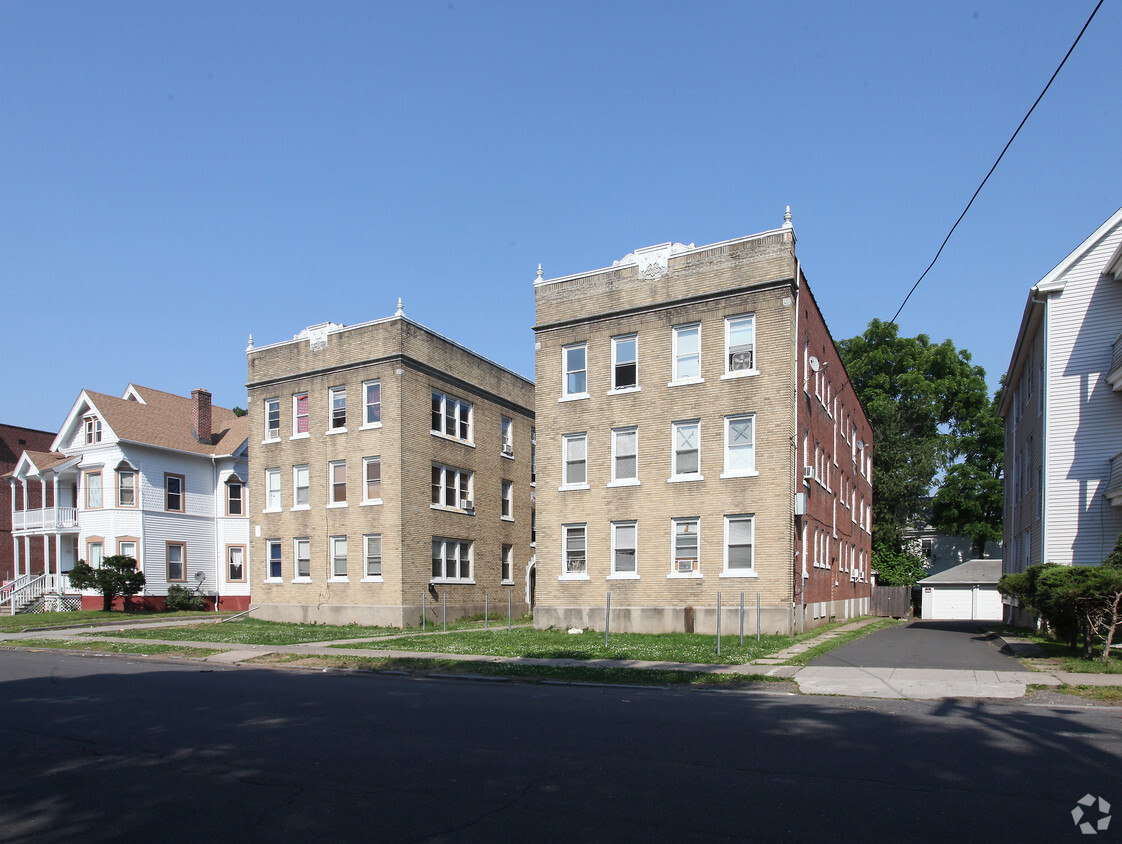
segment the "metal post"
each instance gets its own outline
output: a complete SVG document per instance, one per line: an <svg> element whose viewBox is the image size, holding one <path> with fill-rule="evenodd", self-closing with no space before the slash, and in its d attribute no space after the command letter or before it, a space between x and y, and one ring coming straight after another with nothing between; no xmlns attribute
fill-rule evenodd
<svg viewBox="0 0 1122 844"><path fill-rule="evenodd" d="M512 629L511 612L511 591L512 590L508 589L508 631Z"/></svg>
<svg viewBox="0 0 1122 844"><path fill-rule="evenodd" d="M605 628L605 647L608 647L610 624L610 600L611 594L610 591L606 593L606 605Z"/></svg>
<svg viewBox="0 0 1122 844"><path fill-rule="evenodd" d="M488 596L486 591L484 592L485 598L485 630L488 629Z"/></svg>
<svg viewBox="0 0 1122 844"><path fill-rule="evenodd" d="M739 627L739 642L742 647L744 640L744 592L740 591L740 604Z"/></svg>
<svg viewBox="0 0 1122 844"><path fill-rule="evenodd" d="M425 589L422 592L422 611L421 615L422 625L423 632L426 628L426 599L427 595Z"/></svg>
<svg viewBox="0 0 1122 844"><path fill-rule="evenodd" d="M756 600L756 615L757 637L757 641L760 642L761 632L760 605L760 595L757 591Z"/></svg>
<svg viewBox="0 0 1122 844"><path fill-rule="evenodd" d="M442 593L443 613L443 628L446 633L447 630L447 605L446 600L447 596L447 592L445 589Z"/></svg>
<svg viewBox="0 0 1122 844"><path fill-rule="evenodd" d="M721 592L717 591L717 612L716 631L717 639L716 652L719 657L721 654Z"/></svg>

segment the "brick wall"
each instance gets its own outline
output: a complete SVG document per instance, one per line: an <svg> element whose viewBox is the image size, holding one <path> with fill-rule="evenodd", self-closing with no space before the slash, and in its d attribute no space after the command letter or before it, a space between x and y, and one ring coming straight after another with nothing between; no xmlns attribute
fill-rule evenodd
<svg viewBox="0 0 1122 844"><path fill-rule="evenodd" d="M48 451L56 435L49 432L9 425L0 424L0 476L10 474L24 451ZM14 572L14 541L12 531L12 486L6 481L0 481L0 583L11 579ZM27 508L34 509L44 506L38 484L28 484L28 501L24 504L22 488L17 489L17 501L21 509ZM41 538L36 537L30 541L31 553L31 571L43 572L43 548ZM21 568L26 560L25 545L21 545ZM48 501L47 506L51 506L54 502ZM51 494L48 486L48 500Z"/></svg>

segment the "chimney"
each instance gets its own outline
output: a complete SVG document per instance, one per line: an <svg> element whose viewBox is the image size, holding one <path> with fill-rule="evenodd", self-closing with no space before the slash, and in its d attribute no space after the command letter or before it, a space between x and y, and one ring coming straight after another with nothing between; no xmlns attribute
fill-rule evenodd
<svg viewBox="0 0 1122 844"><path fill-rule="evenodd" d="M205 389L199 388L192 391L192 433L199 442L205 444L211 444L212 430L211 394Z"/></svg>

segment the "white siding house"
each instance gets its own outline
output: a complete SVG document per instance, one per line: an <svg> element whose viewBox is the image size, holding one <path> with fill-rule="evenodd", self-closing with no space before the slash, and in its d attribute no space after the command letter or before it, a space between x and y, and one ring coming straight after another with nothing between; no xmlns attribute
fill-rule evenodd
<svg viewBox="0 0 1122 844"><path fill-rule="evenodd" d="M210 608L246 610L250 601L247 444L247 422L228 409L212 406L207 390L194 390L190 399L130 384L121 398L83 390L48 452L24 452L11 474L13 531L16 537L15 580L0 597L0 610L13 612L43 604L71 605L66 574L80 558L95 566L105 557L120 554L135 557L145 575L146 588L134 601L158 609L173 582L204 595ZM41 542L47 562L41 579L29 571L30 549ZM101 598L93 593L80 596L83 608L101 608ZM43 507L29 508L28 488L35 486Z"/></svg>
<svg viewBox="0 0 1122 844"><path fill-rule="evenodd" d="M1081 566L1097 564L1110 552L1122 528L1122 332L1122 208L1031 289L1007 375L1000 411L1005 421L1005 468L1004 571L1018 572L1039 561Z"/></svg>

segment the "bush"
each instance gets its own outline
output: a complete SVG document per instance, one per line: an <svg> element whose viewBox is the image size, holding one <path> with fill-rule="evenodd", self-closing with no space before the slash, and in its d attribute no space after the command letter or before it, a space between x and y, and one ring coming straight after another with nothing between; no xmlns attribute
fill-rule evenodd
<svg viewBox="0 0 1122 844"><path fill-rule="evenodd" d="M167 611L189 611L202 610L206 607L203 596L177 584L172 584L168 588L164 606Z"/></svg>
<svg viewBox="0 0 1122 844"><path fill-rule="evenodd" d="M885 586L910 586L927 574L921 557L902 551L895 551L886 545L879 544L873 548L872 567L877 573L877 584Z"/></svg>
<svg viewBox="0 0 1122 844"><path fill-rule="evenodd" d="M124 555L115 555L104 558L99 568L93 568L85 560L79 560L69 574L69 579L72 586L79 589L87 589L99 591L103 597L103 611L107 612L111 611L113 602L117 597L123 597L127 606L128 599L142 590L145 585L145 577L138 569L135 559Z"/></svg>

